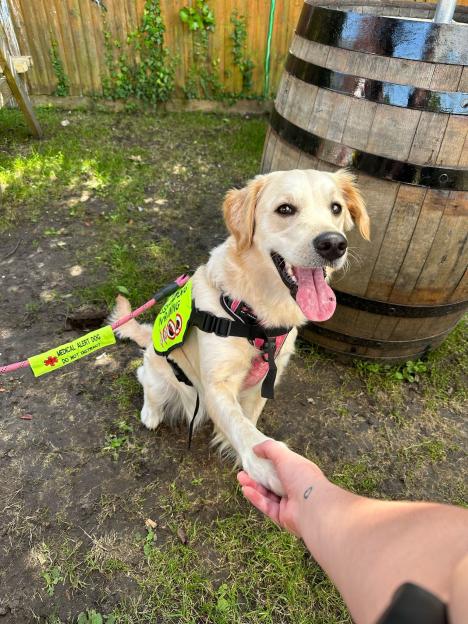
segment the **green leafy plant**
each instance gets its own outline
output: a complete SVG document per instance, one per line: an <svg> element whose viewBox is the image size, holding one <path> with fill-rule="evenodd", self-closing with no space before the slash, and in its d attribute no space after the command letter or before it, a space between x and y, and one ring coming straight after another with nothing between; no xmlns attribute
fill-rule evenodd
<svg viewBox="0 0 468 624"><path fill-rule="evenodd" d="M196 0L195 6L184 7L178 12L181 20L193 34L193 62L189 68L188 77L184 89L187 99L203 98L208 99L219 99L223 97L223 86L219 77L219 59L211 59L209 52L209 34L215 30L215 17L206 0Z"/></svg>
<svg viewBox="0 0 468 624"><path fill-rule="evenodd" d="M380 375L392 380L401 381L412 383L419 381L421 373L425 373L429 370L427 364L420 360L415 361L409 360L403 364L394 366L371 362L363 361L357 361L356 364L357 369L364 375L369 374Z"/></svg>
<svg viewBox="0 0 468 624"><path fill-rule="evenodd" d="M105 28L104 33L105 62L108 72L108 76L103 77L103 96L110 99L124 99L133 95L133 85L131 77L131 70L126 55L120 51L122 44L117 40L112 40L110 31ZM117 59L115 57L116 51L119 51Z"/></svg>
<svg viewBox="0 0 468 624"><path fill-rule="evenodd" d="M112 458L116 461L119 457L120 451L129 445L130 440L129 436L133 431L133 427L122 420L117 423L117 432L106 435L105 445L103 451L111 454Z"/></svg>
<svg viewBox="0 0 468 624"><path fill-rule="evenodd" d="M50 597L54 594L55 588L57 584L64 582L64 578L60 568L56 566L54 566L45 571L42 572L42 576L44 580L46 588L47 593Z"/></svg>
<svg viewBox="0 0 468 624"><path fill-rule="evenodd" d="M54 96L64 97L70 95L70 83L58 50L58 42L54 39L51 43L50 56L52 65L57 81L57 85L53 93Z"/></svg>
<svg viewBox="0 0 468 624"><path fill-rule="evenodd" d="M238 598L235 586L230 586L223 582L218 588L216 592L216 611L222 616L229 617L231 615L234 620L238 605Z"/></svg>
<svg viewBox="0 0 468 624"><path fill-rule="evenodd" d="M252 79L253 71L255 64L247 54L246 49L247 36L246 17L238 14L235 10L231 16L231 22L234 28L231 37L233 44L232 52L234 63L238 68L242 77L242 94L251 91L253 84Z"/></svg>
<svg viewBox="0 0 468 624"><path fill-rule="evenodd" d="M179 12L180 20L187 25L191 31L214 31L215 25L215 21L214 14L207 4L206 0L196 0L196 8L190 7L183 7Z"/></svg>
<svg viewBox="0 0 468 624"><path fill-rule="evenodd" d="M146 536L145 536L143 545L143 549L144 553L147 558L149 557L154 547L154 543L155 541L156 535L153 529L148 527Z"/></svg>
<svg viewBox="0 0 468 624"><path fill-rule="evenodd" d="M114 624L116 620L113 615L104 615L104 616L92 609L85 612L81 612L78 616L77 620L77 624Z"/></svg>
<svg viewBox="0 0 468 624"><path fill-rule="evenodd" d="M410 360L393 372L393 378L394 378L400 381L406 381L412 383L419 380L419 374L427 372L428 369L426 364L420 360L414 361Z"/></svg>
<svg viewBox="0 0 468 624"><path fill-rule="evenodd" d="M138 29L130 33L127 38L128 52L124 53L122 49L122 43L117 40L113 40L108 29L104 29L105 58L108 74L103 80L103 92L105 97L112 99L122 99L133 97L154 104L168 100L172 94L174 87L174 61L169 58L169 54L164 44L164 34L166 29L161 13L160 0L146 0L141 23ZM129 61L129 56L133 58L133 62Z"/></svg>

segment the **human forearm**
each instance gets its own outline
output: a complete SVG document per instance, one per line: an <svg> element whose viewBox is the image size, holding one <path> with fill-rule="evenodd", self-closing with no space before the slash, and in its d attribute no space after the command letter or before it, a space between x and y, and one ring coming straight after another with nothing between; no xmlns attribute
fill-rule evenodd
<svg viewBox="0 0 468 624"><path fill-rule="evenodd" d="M443 600L459 603L457 613L463 613L465 585L468 581L468 569L455 572L462 558L468 551L468 510L431 503L390 502L364 498L348 492L330 483L316 465L273 441L268 441L254 448L256 455L272 462L287 495L280 497L265 489L242 471L238 477L246 497L260 510L281 526L303 539L311 553L339 589L357 624L373 624L389 604L395 590L405 582L411 581L434 593ZM455 615L450 624L461 624L460 616Z"/></svg>
<svg viewBox="0 0 468 624"><path fill-rule="evenodd" d="M324 480L316 484L315 488L301 507L302 514L300 534L314 557L332 579L342 594L356 622L365 624L375 622L390 600L397 587L408 581L421 585L444 600L448 600L453 573L464 552L468 551L468 514L462 509L429 503L388 502L366 499L346 492Z"/></svg>

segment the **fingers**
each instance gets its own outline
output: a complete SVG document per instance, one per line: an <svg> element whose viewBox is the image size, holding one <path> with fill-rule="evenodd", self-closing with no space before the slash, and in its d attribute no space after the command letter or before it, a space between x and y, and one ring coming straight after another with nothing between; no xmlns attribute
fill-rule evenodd
<svg viewBox="0 0 468 624"><path fill-rule="evenodd" d="M259 457L270 460L276 466L283 460L287 457L293 453L284 445L280 443L273 440L267 440L253 447L255 454Z"/></svg>
<svg viewBox="0 0 468 624"><path fill-rule="evenodd" d="M269 517L274 522L279 525L279 515L280 505L278 501L275 501L262 495L257 489L249 486L243 486L242 489L243 495L260 511Z"/></svg>
<svg viewBox="0 0 468 624"><path fill-rule="evenodd" d="M240 471L237 476L237 478L241 486L247 486L256 490L263 496L277 503L281 500L276 494L267 489L263 486L255 481L244 471Z"/></svg>

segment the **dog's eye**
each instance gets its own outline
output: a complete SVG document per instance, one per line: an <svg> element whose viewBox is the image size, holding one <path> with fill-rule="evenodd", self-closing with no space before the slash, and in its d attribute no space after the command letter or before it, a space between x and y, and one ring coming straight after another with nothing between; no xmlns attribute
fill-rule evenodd
<svg viewBox="0 0 468 624"><path fill-rule="evenodd" d="M289 204L281 204L276 210L277 213L283 216L290 216L294 215L297 211L297 209L293 206Z"/></svg>
<svg viewBox="0 0 468 624"><path fill-rule="evenodd" d="M341 204L337 202L333 202L331 205L331 210L334 216L338 215L342 212L342 208Z"/></svg>

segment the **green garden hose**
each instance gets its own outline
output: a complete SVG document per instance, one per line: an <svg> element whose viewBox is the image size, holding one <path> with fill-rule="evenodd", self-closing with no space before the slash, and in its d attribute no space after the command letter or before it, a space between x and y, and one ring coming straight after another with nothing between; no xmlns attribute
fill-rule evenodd
<svg viewBox="0 0 468 624"><path fill-rule="evenodd" d="M265 67L264 90L264 97L268 99L270 88L270 74L271 52L271 44L272 34L274 23L275 8L276 0L270 0L270 4L269 25L268 30L266 51L265 58Z"/></svg>

